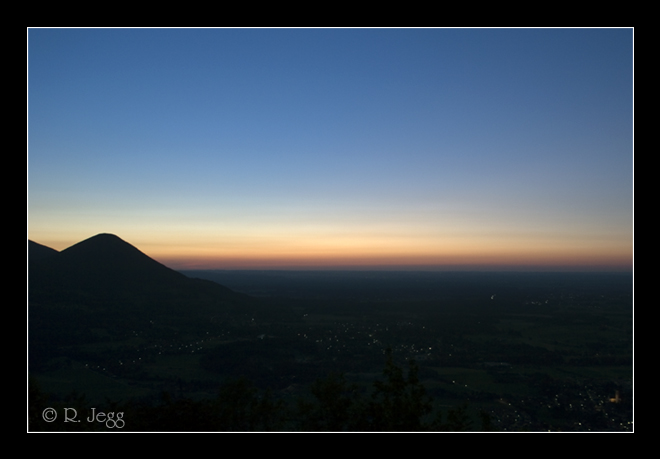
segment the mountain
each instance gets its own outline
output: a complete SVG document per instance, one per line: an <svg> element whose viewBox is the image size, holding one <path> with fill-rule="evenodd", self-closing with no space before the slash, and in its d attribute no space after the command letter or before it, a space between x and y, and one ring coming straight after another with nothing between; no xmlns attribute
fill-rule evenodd
<svg viewBox="0 0 660 459"><path fill-rule="evenodd" d="M38 261L57 254L60 253L56 250L41 244L28 240L28 261L33 262Z"/></svg>
<svg viewBox="0 0 660 459"><path fill-rule="evenodd" d="M38 368L59 355L69 355L71 347L88 343L117 342L138 334L152 338L198 332L211 324L233 317L249 315L254 303L252 298L211 281L190 278L163 265L115 235L99 234L59 252L29 241L28 284L28 335L30 368Z"/></svg>
<svg viewBox="0 0 660 459"><path fill-rule="evenodd" d="M45 295L50 296L66 297L72 300L86 300L101 303L118 300L131 301L137 298L152 300L160 298L187 297L202 292L226 299L230 297L237 299L240 295L223 286L211 282L192 279L163 265L113 234L99 234L58 252L30 241L29 292L34 299L39 300Z"/></svg>

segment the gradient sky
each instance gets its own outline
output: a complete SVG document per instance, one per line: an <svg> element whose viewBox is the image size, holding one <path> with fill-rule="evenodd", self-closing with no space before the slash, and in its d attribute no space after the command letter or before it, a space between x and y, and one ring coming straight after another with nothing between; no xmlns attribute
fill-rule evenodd
<svg viewBox="0 0 660 459"><path fill-rule="evenodd" d="M113 233L172 268L382 267L630 269L633 261L633 29L28 29L28 238L59 250L99 233Z"/></svg>

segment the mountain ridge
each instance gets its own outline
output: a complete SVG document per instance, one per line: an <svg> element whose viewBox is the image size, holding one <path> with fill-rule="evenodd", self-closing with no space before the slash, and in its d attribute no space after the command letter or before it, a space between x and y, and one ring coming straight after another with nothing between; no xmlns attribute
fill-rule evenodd
<svg viewBox="0 0 660 459"><path fill-rule="evenodd" d="M47 292L60 295L93 298L97 301L123 299L137 296L157 298L170 296L185 291L185 295L190 295L192 291L201 289L208 294L224 296L241 295L220 284L191 278L160 263L116 235L109 233L100 233L77 243L59 252L33 241L29 241L28 265L29 269L28 287L31 294L37 299Z"/></svg>
<svg viewBox="0 0 660 459"><path fill-rule="evenodd" d="M28 316L29 368L38 369L60 355L67 355L70 346L111 341L122 341L135 334L148 335L153 339L164 339L180 333L195 332L207 325L231 317L244 317L254 307L254 299L212 281L192 278L166 267L115 235L103 233L84 240L59 252L32 241L28 245Z"/></svg>

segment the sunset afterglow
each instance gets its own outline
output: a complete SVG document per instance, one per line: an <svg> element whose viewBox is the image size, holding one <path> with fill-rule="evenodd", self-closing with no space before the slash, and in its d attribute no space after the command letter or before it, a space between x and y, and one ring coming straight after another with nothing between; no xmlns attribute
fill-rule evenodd
<svg viewBox="0 0 660 459"><path fill-rule="evenodd" d="M261 269L294 268L630 270L633 264L633 218L632 29L30 29L28 35L28 239L61 250L98 233L113 233L173 269Z"/></svg>

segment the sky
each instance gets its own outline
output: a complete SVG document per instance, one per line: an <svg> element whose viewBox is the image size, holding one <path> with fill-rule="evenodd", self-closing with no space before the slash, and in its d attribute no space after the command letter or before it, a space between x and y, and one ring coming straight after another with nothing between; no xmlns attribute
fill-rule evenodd
<svg viewBox="0 0 660 459"><path fill-rule="evenodd" d="M113 233L173 269L377 268L382 269L631 269L633 264L633 29L386 29L178 29L34 29L27 29L28 181L28 239L61 250L98 233Z"/></svg>

